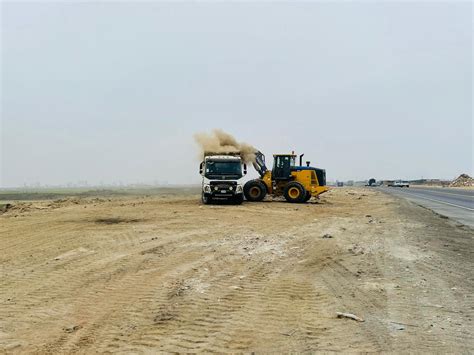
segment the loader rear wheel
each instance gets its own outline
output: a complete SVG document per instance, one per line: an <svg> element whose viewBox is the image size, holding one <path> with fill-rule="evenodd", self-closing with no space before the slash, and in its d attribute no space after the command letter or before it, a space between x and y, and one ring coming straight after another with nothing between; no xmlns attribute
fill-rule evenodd
<svg viewBox="0 0 474 355"><path fill-rule="evenodd" d="M284 196L287 201L291 203L303 203L306 197L306 191L303 186L303 185L298 182L290 182L285 186L284 191Z"/></svg>
<svg viewBox="0 0 474 355"><path fill-rule="evenodd" d="M267 191L265 184L262 181L258 180L252 180L247 182L244 186L244 194L247 200L253 202L258 202L263 200L266 195Z"/></svg>

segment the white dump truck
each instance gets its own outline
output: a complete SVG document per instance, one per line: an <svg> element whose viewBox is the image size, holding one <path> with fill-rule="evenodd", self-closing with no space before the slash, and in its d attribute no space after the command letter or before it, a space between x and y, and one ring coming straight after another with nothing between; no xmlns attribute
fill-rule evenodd
<svg viewBox="0 0 474 355"><path fill-rule="evenodd" d="M247 173L247 166L242 160L239 153L230 153L226 154L220 153L204 153L204 159L200 165L200 173L202 176L202 203L207 204L219 201L229 201L240 205L243 201L243 181L244 177Z"/></svg>

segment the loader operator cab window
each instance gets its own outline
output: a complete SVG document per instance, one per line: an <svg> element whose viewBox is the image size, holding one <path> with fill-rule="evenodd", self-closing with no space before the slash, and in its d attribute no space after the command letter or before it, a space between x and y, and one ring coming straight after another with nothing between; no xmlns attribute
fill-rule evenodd
<svg viewBox="0 0 474 355"><path fill-rule="evenodd" d="M242 177L242 169L240 161L207 161L205 167L205 176L210 179L238 179Z"/></svg>
<svg viewBox="0 0 474 355"><path fill-rule="evenodd" d="M275 180L286 180L290 178L291 176L291 167L295 167L295 157L290 155L279 155L274 157L274 165L272 175Z"/></svg>

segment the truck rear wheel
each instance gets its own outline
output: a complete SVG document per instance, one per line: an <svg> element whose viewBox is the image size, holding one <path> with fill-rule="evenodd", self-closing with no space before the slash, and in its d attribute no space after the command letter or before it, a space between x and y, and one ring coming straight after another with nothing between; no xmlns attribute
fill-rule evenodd
<svg viewBox="0 0 474 355"><path fill-rule="evenodd" d="M263 200L266 195L267 191L265 184L262 181L258 180L252 180L247 182L244 186L244 194L247 200L253 202L258 202Z"/></svg>
<svg viewBox="0 0 474 355"><path fill-rule="evenodd" d="M285 186L284 191L284 196L287 201L291 203L303 203L306 197L306 191L302 184L298 182L290 182Z"/></svg>

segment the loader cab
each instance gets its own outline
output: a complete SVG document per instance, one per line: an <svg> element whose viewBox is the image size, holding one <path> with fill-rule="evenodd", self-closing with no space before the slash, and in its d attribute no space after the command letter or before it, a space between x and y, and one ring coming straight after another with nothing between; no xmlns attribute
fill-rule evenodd
<svg viewBox="0 0 474 355"><path fill-rule="evenodd" d="M274 161L272 173L272 180L287 180L291 179L291 170L295 165L296 155L292 154L286 154L282 155L274 155Z"/></svg>

